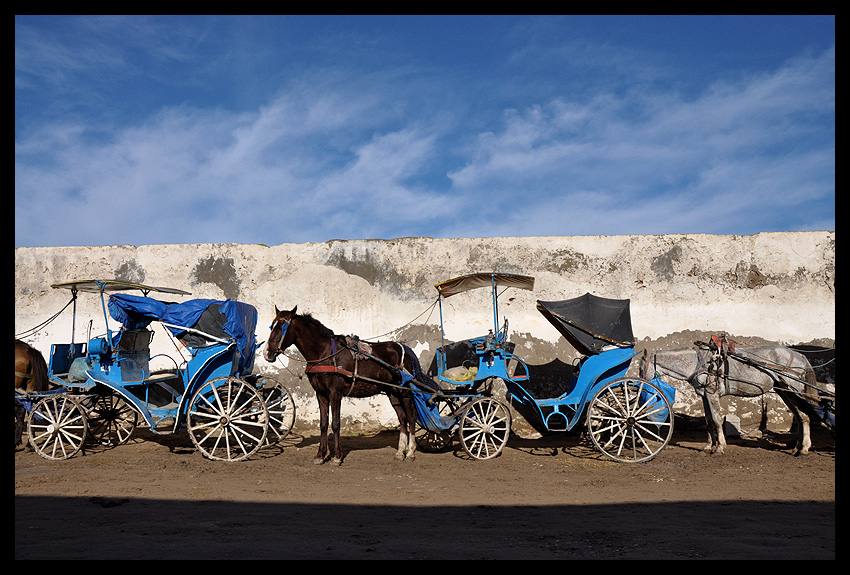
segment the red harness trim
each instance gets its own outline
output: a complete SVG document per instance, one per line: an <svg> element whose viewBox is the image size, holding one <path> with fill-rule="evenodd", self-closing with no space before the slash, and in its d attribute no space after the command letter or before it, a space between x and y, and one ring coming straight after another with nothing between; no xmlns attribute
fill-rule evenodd
<svg viewBox="0 0 850 575"><path fill-rule="evenodd" d="M354 373L331 365L308 365L305 369L305 373L336 373L345 376L350 377L354 377Z"/></svg>

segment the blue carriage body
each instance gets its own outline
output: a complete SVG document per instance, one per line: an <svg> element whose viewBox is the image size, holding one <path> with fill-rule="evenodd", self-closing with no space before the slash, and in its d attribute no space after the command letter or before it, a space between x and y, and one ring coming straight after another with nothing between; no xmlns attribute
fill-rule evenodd
<svg viewBox="0 0 850 575"><path fill-rule="evenodd" d="M441 299L472 289L490 287L492 294L494 328L485 336L466 340L474 348L477 359L477 372L467 381L460 381L446 377L447 355L445 340L436 352L437 376L440 382L475 396L482 383L496 377L504 381L512 399L530 408L547 431L569 431L580 421L586 405L600 389L611 382L624 377L636 352L631 323L629 301L603 298L588 293L573 299L550 302L537 301L537 308L552 324L583 356L564 393L555 398L536 398L529 391L529 369L525 362L511 352L507 339L507 318L501 328L498 305L498 287L533 290L534 278L514 274L487 273L462 276L436 285ZM660 381L653 380L673 405L676 389ZM446 419L438 420L432 415L429 423L436 421L445 428ZM441 333L443 324L442 306L440 302Z"/></svg>
<svg viewBox="0 0 850 575"><path fill-rule="evenodd" d="M88 282L75 282L73 287L82 291L100 291L107 334L90 339L87 343L52 344L47 374L53 383L85 393L104 388L116 393L135 408L154 432L172 432L178 430L193 392L207 381L228 376L244 377L252 373L257 344L255 337L257 310L247 303L230 300L195 299L180 303L165 302L153 298L113 292L105 301L106 293L131 288L186 294L179 290L93 280ZM191 357L185 363L163 373L152 373L150 367L150 344L153 334L147 327L154 321L159 322L186 347ZM110 329L108 317L121 323L116 333ZM165 420L170 420L167 429L157 429L157 425Z"/></svg>

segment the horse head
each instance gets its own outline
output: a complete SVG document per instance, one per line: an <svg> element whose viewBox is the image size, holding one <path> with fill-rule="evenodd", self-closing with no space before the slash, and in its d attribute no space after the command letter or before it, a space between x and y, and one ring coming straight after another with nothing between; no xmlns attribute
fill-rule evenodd
<svg viewBox="0 0 850 575"><path fill-rule="evenodd" d="M270 327L271 331L264 350L264 359L269 362L274 362L279 354L294 343L294 334L289 332L288 328L292 319L296 315L297 305L291 310L279 310L275 305L275 317Z"/></svg>

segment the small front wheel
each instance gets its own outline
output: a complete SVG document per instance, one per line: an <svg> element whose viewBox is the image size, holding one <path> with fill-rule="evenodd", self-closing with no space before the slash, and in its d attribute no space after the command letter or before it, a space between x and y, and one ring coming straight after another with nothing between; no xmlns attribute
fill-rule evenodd
<svg viewBox="0 0 850 575"><path fill-rule="evenodd" d="M71 397L61 394L55 394L44 397L35 404L29 415L27 427L29 441L34 450L41 456L49 460L63 460L71 458L80 451L86 438L88 427L85 412L79 403Z"/></svg>
<svg viewBox="0 0 850 575"><path fill-rule="evenodd" d="M465 407L462 414L458 431L458 437L464 449L469 456L481 460L494 458L500 454L508 439L511 427L511 418L509 409L499 401L487 397L483 397L475 400Z"/></svg>
<svg viewBox="0 0 850 575"><path fill-rule="evenodd" d="M255 453L264 443L269 428L269 413L263 398L254 386L236 377L223 377L211 380L203 384L192 396L187 415L187 426L191 440L204 456L214 460L239 461L246 459Z"/></svg>
<svg viewBox="0 0 850 575"><path fill-rule="evenodd" d="M586 416L588 433L593 443L604 455L618 462L643 462L653 459L668 443L672 436L674 419L672 406L668 398L659 387L646 380L634 378L622 378L607 384L597 391L589 404Z"/></svg>

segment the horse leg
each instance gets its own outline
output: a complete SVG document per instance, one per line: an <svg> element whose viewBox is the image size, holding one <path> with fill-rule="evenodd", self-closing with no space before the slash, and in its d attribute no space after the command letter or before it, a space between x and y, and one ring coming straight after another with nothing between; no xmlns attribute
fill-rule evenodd
<svg viewBox="0 0 850 575"><path fill-rule="evenodd" d="M402 401L405 408L407 428L407 450L405 455L407 460L414 461L416 456L416 447L415 434L416 416L412 398L404 398Z"/></svg>
<svg viewBox="0 0 850 575"><path fill-rule="evenodd" d="M340 435L341 425L341 405L342 397L340 393L332 391L330 399L332 418L331 426L334 437L334 452L329 464L339 466L342 462L341 433Z"/></svg>
<svg viewBox="0 0 850 575"><path fill-rule="evenodd" d="M406 426L401 426L399 434L399 439L397 452L395 453L394 458L398 461L403 461L405 458L405 453L407 449L408 440Z"/></svg>
<svg viewBox="0 0 850 575"><path fill-rule="evenodd" d="M17 404L16 400L15 409L15 449L22 443L22 433L25 416L26 411L23 406Z"/></svg>
<svg viewBox="0 0 850 575"><path fill-rule="evenodd" d="M393 457L398 461L402 461L406 458L406 454L410 449L410 443L416 444L413 438L408 436L408 430L407 417L403 400L390 394L389 398L392 406L397 415L400 425L398 447L397 451Z"/></svg>
<svg viewBox="0 0 850 575"><path fill-rule="evenodd" d="M803 401L794 394L775 388L775 390L791 412L794 420L792 426L795 438L795 456L807 455L811 446L810 425L810 418L803 409L799 407L798 402Z"/></svg>
<svg viewBox="0 0 850 575"><path fill-rule="evenodd" d="M712 453L717 453L722 455L725 451L726 444L721 413L720 401L719 395L709 393L707 390L703 396L703 402L706 420L709 436L709 441L703 450Z"/></svg>
<svg viewBox="0 0 850 575"><path fill-rule="evenodd" d="M318 451L313 461L314 464L319 465L324 463L328 454L328 417L329 401L327 396L317 393L317 399L319 404L320 420L320 442Z"/></svg>

